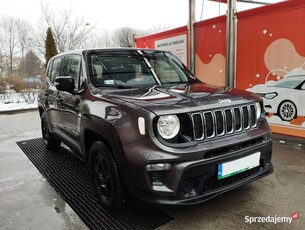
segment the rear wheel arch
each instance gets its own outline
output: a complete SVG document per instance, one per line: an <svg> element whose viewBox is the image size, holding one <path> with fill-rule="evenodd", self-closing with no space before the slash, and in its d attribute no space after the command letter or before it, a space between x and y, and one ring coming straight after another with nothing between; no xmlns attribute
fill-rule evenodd
<svg viewBox="0 0 305 230"><path fill-rule="evenodd" d="M49 121L48 120L45 112L44 111L41 115L41 124L42 138L45 145L48 149L53 150L58 150L61 144L61 140L57 138L51 133L49 125Z"/></svg>
<svg viewBox="0 0 305 230"><path fill-rule="evenodd" d="M38 109L40 117L41 117L42 113L44 113L44 109L40 106L39 105Z"/></svg>

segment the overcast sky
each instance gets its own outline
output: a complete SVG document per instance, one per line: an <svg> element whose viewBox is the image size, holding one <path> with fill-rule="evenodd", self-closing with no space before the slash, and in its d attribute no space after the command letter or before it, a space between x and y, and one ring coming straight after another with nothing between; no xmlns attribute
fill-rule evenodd
<svg viewBox="0 0 305 230"><path fill-rule="evenodd" d="M171 28L187 25L188 9L188 0L88 0L84 1L68 0L0 0L0 15L17 17L28 21L34 26L38 24L42 17L41 8L41 4L48 4L53 9L74 9L74 16L80 17L84 17L86 22L99 28L112 29L127 26L137 29L143 29L161 25L167 25ZM204 3L203 20L209 18L225 14L226 8L226 4L221 4L205 0ZM203 0L196 0L196 21L200 20L201 11ZM259 6L261 6L247 3L237 3L238 11ZM282 1L280 0L258 0L256 1L270 2L272 3Z"/></svg>

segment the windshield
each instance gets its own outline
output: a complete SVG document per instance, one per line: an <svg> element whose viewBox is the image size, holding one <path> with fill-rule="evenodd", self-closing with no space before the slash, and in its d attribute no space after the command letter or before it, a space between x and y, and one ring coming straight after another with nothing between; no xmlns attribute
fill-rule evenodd
<svg viewBox="0 0 305 230"><path fill-rule="evenodd" d="M131 51L95 51L89 55L89 64L91 81L95 87L107 87L130 88L148 87L156 85L161 85L182 83L199 82L187 69L178 58L167 52L147 51L138 51L135 50Z"/></svg>

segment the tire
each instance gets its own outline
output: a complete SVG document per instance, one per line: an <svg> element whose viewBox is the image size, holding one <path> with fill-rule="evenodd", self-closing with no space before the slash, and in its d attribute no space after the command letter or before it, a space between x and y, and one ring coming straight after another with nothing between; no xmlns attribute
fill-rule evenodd
<svg viewBox="0 0 305 230"><path fill-rule="evenodd" d="M278 113L280 117L283 121L290 121L297 117L297 109L294 103L290 101L283 101L280 105L278 109Z"/></svg>
<svg viewBox="0 0 305 230"><path fill-rule="evenodd" d="M44 143L47 148L47 149L52 150L58 150L61 144L61 141L53 136L53 135L50 131L48 125L47 119L45 113L42 113L41 118L41 124L42 136Z"/></svg>
<svg viewBox="0 0 305 230"><path fill-rule="evenodd" d="M96 141L92 146L90 152L90 170L94 189L97 197L100 203L104 209L109 210L113 210L122 208L124 204L124 197L123 188L115 163L111 154L107 147L100 141Z"/></svg>

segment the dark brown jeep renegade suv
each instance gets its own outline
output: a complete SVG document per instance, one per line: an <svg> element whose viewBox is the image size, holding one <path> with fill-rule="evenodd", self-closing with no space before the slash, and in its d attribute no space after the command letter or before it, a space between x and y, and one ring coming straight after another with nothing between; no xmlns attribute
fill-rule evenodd
<svg viewBox="0 0 305 230"><path fill-rule="evenodd" d="M41 117L42 135L47 148L56 149L63 143L88 162L90 169L96 194L103 207L109 209L122 206L127 193L139 199L156 204L195 204L268 175L274 170L271 162L272 146L270 139L271 132L264 115L262 99L256 94L226 87L218 87L200 82L175 56L168 52L140 49L90 49L63 53L52 58L48 65L45 85L39 96L39 112Z"/></svg>

